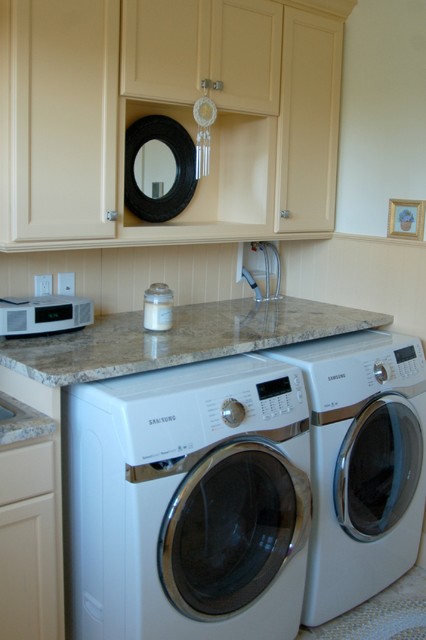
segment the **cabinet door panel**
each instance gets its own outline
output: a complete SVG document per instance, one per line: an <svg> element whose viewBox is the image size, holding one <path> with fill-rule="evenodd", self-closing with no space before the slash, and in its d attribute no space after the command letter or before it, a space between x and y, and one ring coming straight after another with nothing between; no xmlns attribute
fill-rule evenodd
<svg viewBox="0 0 426 640"><path fill-rule="evenodd" d="M224 0L213 3L212 20L212 38L211 77L213 81L219 80L223 81L223 91L211 91L211 96L220 107L250 112L277 115L279 110L279 99L282 29L282 5L268 0Z"/></svg>
<svg viewBox="0 0 426 640"><path fill-rule="evenodd" d="M105 221L105 211L116 208L116 152L118 63L119 47L119 0L76 0L69 2L23 0L16 4L12 18L12 39L14 46L12 61L12 99L14 118L12 125L12 155L13 161L12 240L57 239L99 237L114 237L114 224Z"/></svg>
<svg viewBox="0 0 426 640"><path fill-rule="evenodd" d="M55 535L54 502L53 493L40 497L6 506L0 508L0 606L1 636L10 640L58 640L62 635L58 628L58 621L56 617L58 609L57 597L58 593L55 560Z"/></svg>
<svg viewBox="0 0 426 640"><path fill-rule="evenodd" d="M210 21L211 0L130 0L124 0L123 5L122 58L121 75L121 93L126 96L145 97L155 100L182 102L196 101L201 95L201 79L209 77Z"/></svg>
<svg viewBox="0 0 426 640"><path fill-rule="evenodd" d="M28 446L24 446L0 452L0 506L45 493L52 492L54 488L54 449L53 440Z"/></svg>
<svg viewBox="0 0 426 640"><path fill-rule="evenodd" d="M339 117L343 23L334 20L285 7L281 115L279 125L277 199L278 205L276 230L281 232L330 231L334 230L334 218ZM290 217L284 218L279 215L282 210L288 211Z"/></svg>

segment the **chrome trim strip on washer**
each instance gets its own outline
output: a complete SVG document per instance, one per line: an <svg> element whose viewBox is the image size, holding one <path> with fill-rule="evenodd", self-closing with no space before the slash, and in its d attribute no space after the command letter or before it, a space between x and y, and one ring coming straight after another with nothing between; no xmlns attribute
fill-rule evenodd
<svg viewBox="0 0 426 640"><path fill-rule="evenodd" d="M332 423L336 423L345 420L354 418L363 408L367 404L375 398L385 394L395 393L409 399L426 392L426 380L408 387L400 388L393 387L389 388L384 385L380 392L376 393L352 405L345 407L341 407L328 411L320 412L312 411L311 418L311 424L315 426L326 426Z"/></svg>
<svg viewBox="0 0 426 640"><path fill-rule="evenodd" d="M167 460L133 466L128 464L125 465L125 473L126 481L133 483L139 483L187 472L203 457L210 451L220 445L240 437L245 437L258 436L270 440L274 443L282 443L299 435L309 430L309 418L303 420L277 429L275 429L238 434L232 434L228 437L189 454L177 457Z"/></svg>

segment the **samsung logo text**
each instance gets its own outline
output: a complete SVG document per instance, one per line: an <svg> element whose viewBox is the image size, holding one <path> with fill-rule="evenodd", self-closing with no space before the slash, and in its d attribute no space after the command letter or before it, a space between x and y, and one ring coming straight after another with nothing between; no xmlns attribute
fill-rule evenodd
<svg viewBox="0 0 426 640"><path fill-rule="evenodd" d="M157 418L153 418L148 420L148 423L150 426L155 425L176 421L176 416L174 415L170 415L168 416L164 416Z"/></svg>

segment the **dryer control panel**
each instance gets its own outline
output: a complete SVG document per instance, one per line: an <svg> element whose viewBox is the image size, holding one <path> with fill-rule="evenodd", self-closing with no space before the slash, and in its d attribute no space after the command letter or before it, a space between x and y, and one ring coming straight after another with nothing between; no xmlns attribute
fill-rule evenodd
<svg viewBox="0 0 426 640"><path fill-rule="evenodd" d="M398 390L410 397L426 391L426 363L421 341L416 337L380 331L366 330L273 349L263 353L273 359L300 367L303 373L311 407L318 421L323 413L327 413L325 420L335 420L330 412L340 412L339 420L345 415L352 417L351 411L356 410L357 405L374 395L389 389Z"/></svg>
<svg viewBox="0 0 426 640"><path fill-rule="evenodd" d="M381 385L385 385L391 381L394 385L400 385L404 386L416 384L424 380L425 374L425 360L422 348L420 343L417 339L413 339L413 343L408 343L396 348L380 353L373 362L369 361L366 365L366 371L372 381L373 379Z"/></svg>

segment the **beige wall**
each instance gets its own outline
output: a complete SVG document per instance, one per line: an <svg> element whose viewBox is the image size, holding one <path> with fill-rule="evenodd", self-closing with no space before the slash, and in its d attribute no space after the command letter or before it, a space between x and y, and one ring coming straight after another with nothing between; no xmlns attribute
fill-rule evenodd
<svg viewBox="0 0 426 640"><path fill-rule="evenodd" d="M426 93L425 71L426 49L426 0L359 0L346 24L343 69L343 85L337 203L336 230L342 232L387 237L388 199L426 199L426 120L425 115Z"/></svg>

